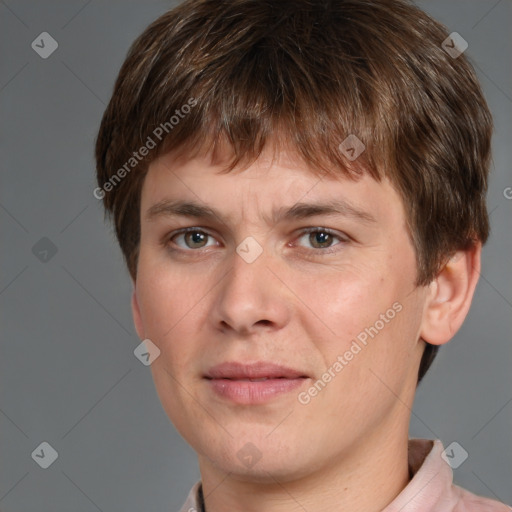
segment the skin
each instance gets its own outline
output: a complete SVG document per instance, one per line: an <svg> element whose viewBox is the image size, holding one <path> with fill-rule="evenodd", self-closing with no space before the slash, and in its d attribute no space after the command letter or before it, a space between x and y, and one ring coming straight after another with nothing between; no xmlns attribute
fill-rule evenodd
<svg viewBox="0 0 512 512"><path fill-rule="evenodd" d="M205 155L185 162L168 153L151 163L142 189L140 254L132 302L135 327L141 340L148 338L162 351L150 368L163 407L176 428L198 455L207 512L236 511L382 511L409 482L407 459L408 428L424 341L436 344L446 343L458 330L469 308L480 268L480 246L457 252L428 287L415 287L416 256L406 229L403 203L387 179L379 183L366 176L355 182L342 177L318 179L293 154L282 151L273 161L266 152L250 167L226 174ZM262 360L290 366L309 376L300 388L257 405L239 405L216 395L203 375L210 367L226 361L253 362ZM272 210L302 202L323 202L341 198L375 218L371 222L345 215L318 215L300 220L269 222ZM299 393L306 391L347 351L358 334L376 323L397 301L402 308L337 374L306 405L298 400ZM164 199L190 200L217 209L222 217L211 219L158 215L148 218L147 210ZM234 250L249 235L256 240L264 251L250 264ZM248 443L254 445L251 453L262 457L253 465L243 464L236 454ZM193 227L208 235L201 239L176 234L177 229ZM322 228L333 230L332 238L322 239ZM304 234L305 228L317 228L320 233Z"/></svg>

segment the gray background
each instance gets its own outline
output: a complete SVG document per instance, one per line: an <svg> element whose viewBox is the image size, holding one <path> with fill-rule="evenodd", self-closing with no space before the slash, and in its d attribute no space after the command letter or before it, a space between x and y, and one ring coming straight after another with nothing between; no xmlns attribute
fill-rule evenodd
<svg viewBox="0 0 512 512"><path fill-rule="evenodd" d="M168 1L68 1L0 0L0 97L2 186L0 192L2 251L0 282L0 304L2 332L0 426L1 437L0 510L5 512L84 511L171 511L179 509L193 483L199 478L194 452L175 431L159 403L148 367L143 366L132 354L139 341L133 328L129 304L131 285L110 227L105 227L100 203L93 197L94 179L93 145L100 120L128 46L149 23L174 4ZM484 250L483 270L471 311L459 333L442 351L418 391L411 422L411 437L441 438L445 445L457 440L470 456L454 473L455 482L479 494L493 497L512 504L511 379L511 201L504 196L504 189L512 186L510 141L512 96L511 77L511 1L454 1L422 1L419 5L466 39L495 120L494 161L489 198L493 234ZM48 442L58 451L58 459L47 469L39 468L30 455L43 440ZM30 46L42 31L50 32L60 46L48 59L42 59ZM58 251L44 262L33 254L33 248L44 237L50 239Z"/></svg>

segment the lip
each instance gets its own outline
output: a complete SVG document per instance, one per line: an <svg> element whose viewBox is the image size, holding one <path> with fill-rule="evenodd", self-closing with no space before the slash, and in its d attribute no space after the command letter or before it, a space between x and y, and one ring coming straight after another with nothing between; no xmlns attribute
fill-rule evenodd
<svg viewBox="0 0 512 512"><path fill-rule="evenodd" d="M230 379L235 380L268 378L273 379L283 378L288 379L293 379L301 377L308 377L304 372L290 368L285 366L263 361L260 361L255 363L247 364L236 362L227 362L214 366L206 373L205 377L211 379Z"/></svg>
<svg viewBox="0 0 512 512"><path fill-rule="evenodd" d="M228 362L212 367L204 376L213 392L217 395L236 403L245 405L263 403L295 390L302 385L309 377L304 372L269 362L261 361L256 363L246 364L235 362Z"/></svg>

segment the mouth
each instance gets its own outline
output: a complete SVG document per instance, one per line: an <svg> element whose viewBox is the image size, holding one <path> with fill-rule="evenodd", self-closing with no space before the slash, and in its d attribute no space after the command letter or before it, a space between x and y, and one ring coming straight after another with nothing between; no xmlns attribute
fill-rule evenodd
<svg viewBox="0 0 512 512"><path fill-rule="evenodd" d="M302 386L310 377L302 371L268 362L261 362L246 364L235 362L228 362L211 368L204 376L213 392L219 397L235 403L244 405L264 403L297 389Z"/></svg>

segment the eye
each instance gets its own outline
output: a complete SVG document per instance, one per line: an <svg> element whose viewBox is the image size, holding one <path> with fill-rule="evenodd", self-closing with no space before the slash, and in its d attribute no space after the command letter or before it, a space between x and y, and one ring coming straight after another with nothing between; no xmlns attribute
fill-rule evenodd
<svg viewBox="0 0 512 512"><path fill-rule="evenodd" d="M317 227L305 230L298 240L305 240L310 243L313 249L328 249L332 247L334 240L338 239L341 243L348 242L348 238L340 235L329 229ZM339 244L333 244L338 246Z"/></svg>
<svg viewBox="0 0 512 512"><path fill-rule="evenodd" d="M210 234L200 229L191 227L184 229L174 234L174 235L168 239L182 249L201 249L207 247L206 242L210 236L211 239L212 237ZM175 241L181 239L184 241L185 245L180 244Z"/></svg>
<svg viewBox="0 0 512 512"><path fill-rule="evenodd" d="M177 246L178 250L198 250L217 245L211 234L201 229L193 227L189 227L176 232L166 239L165 245L172 245ZM302 233L297 240L299 240L299 245L303 245L304 241L309 244L311 249L321 250L327 253L332 252L331 248L349 241L348 237L326 228L318 227L313 227L302 231ZM212 239L212 243L208 244L208 238ZM169 248L173 251L173 246ZM335 243L336 239L340 242Z"/></svg>

